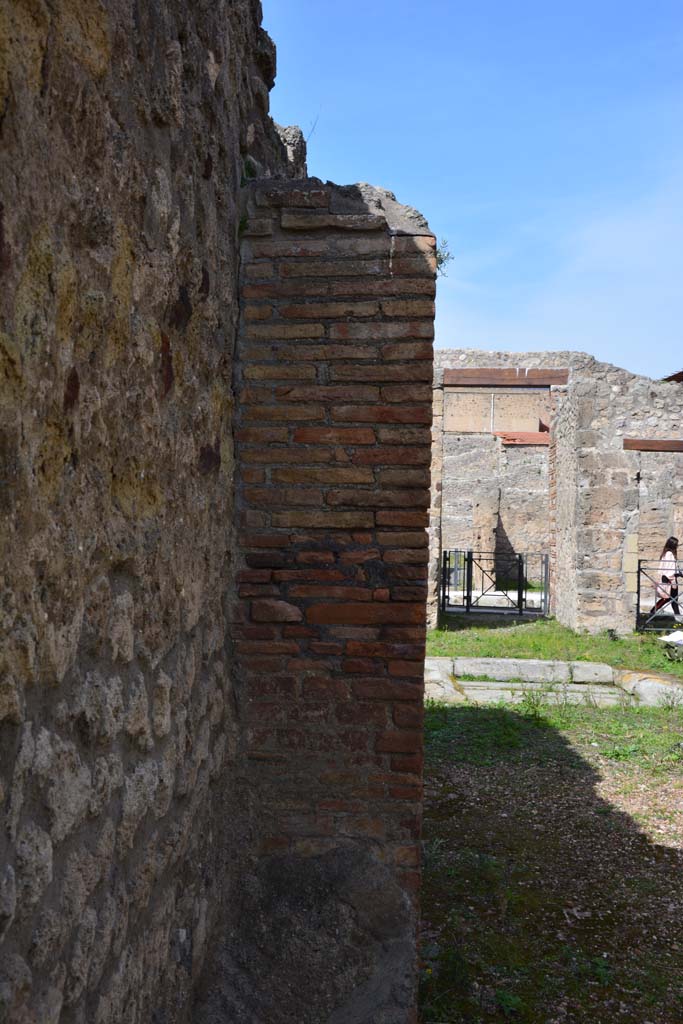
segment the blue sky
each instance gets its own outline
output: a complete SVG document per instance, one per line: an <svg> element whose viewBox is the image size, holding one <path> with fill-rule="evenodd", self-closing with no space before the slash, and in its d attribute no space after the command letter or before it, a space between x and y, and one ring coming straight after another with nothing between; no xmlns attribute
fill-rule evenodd
<svg viewBox="0 0 683 1024"><path fill-rule="evenodd" d="M278 46L278 78L271 97L271 113L282 124L299 124L309 138L309 173L341 183L366 181L392 189L400 200L421 209L439 238L446 238L455 259L439 283L437 301L437 345L522 350L565 348L589 351L597 357L655 377L683 368L683 0L468 0L372 0L322 4L311 0L263 0L265 25Z"/></svg>

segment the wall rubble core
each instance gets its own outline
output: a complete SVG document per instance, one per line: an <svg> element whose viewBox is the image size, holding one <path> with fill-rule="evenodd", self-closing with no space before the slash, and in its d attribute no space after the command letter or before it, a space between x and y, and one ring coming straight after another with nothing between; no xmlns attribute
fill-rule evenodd
<svg viewBox="0 0 683 1024"><path fill-rule="evenodd" d="M384 193L361 186L341 188L312 181L286 186L258 183L250 188L242 252L242 320L236 360L237 430L237 506L236 565L239 588L234 623L236 689L245 709L248 788L257 807L258 863L242 914L248 932L268 934L256 956L244 933L225 944L216 976L231 980L208 999L252 1020L392 1024L414 1020L416 899L419 871L423 692L435 242L425 222ZM292 982L292 962L311 985ZM266 971L272 980L267 989L258 982Z"/></svg>
<svg viewBox="0 0 683 1024"><path fill-rule="evenodd" d="M305 149L298 129L277 130L267 113L276 59L257 0L148 4L0 0L0 727L0 1020L9 1024L180 1024L225 1021L412 1021L423 637L425 489L428 485L428 401L418 389L431 380L433 249L426 226L383 193L284 182L305 176ZM237 369L233 366L239 315L240 182L259 175L245 236L243 326ZM236 403L239 414L239 474L234 455ZM317 318L303 310L318 296Z"/></svg>

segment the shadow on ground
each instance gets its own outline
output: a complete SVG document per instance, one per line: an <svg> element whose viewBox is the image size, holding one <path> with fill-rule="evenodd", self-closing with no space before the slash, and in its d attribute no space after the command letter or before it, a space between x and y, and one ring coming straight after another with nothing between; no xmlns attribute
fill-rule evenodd
<svg viewBox="0 0 683 1024"><path fill-rule="evenodd" d="M427 751L422 951L421 1020L426 1024L507 1020L538 1024L679 1024L683 1019L683 858L678 850L653 844L632 819L597 795L598 771L558 730L544 722L502 708L434 707L427 711L426 734ZM638 786L638 768L623 784ZM614 771L632 771L617 764Z"/></svg>

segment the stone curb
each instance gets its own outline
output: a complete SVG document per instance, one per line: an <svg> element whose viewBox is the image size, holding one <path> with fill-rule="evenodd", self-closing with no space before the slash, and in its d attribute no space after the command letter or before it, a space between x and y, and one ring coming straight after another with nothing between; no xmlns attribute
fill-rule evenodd
<svg viewBox="0 0 683 1024"><path fill-rule="evenodd" d="M592 683L610 685L614 683L614 669L604 664L589 662L548 661L537 659L469 658L457 657L452 659L452 671L456 678L464 675L475 676L497 682L520 680L524 682L551 683Z"/></svg>
<svg viewBox="0 0 683 1024"><path fill-rule="evenodd" d="M448 703L460 703L466 699L464 688L456 679L462 675L477 676L494 683L516 680L531 683L565 684L588 683L617 686L645 706L659 706L664 701L677 700L678 694L683 708L683 681L669 675L650 672L614 669L602 663L583 662L547 661L536 659L468 658L428 657L425 663L425 681L440 699Z"/></svg>

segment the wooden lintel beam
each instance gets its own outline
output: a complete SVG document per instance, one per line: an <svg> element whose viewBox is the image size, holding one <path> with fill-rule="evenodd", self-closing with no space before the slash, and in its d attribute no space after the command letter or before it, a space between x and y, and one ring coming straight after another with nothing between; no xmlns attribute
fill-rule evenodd
<svg viewBox="0 0 683 1024"><path fill-rule="evenodd" d="M485 368L444 369L444 386L497 387L549 387L557 385L567 385L569 377L569 371L565 369Z"/></svg>
<svg viewBox="0 0 683 1024"><path fill-rule="evenodd" d="M683 440L679 439L652 439L630 438L623 438L623 449L631 451L670 452L683 452Z"/></svg>

